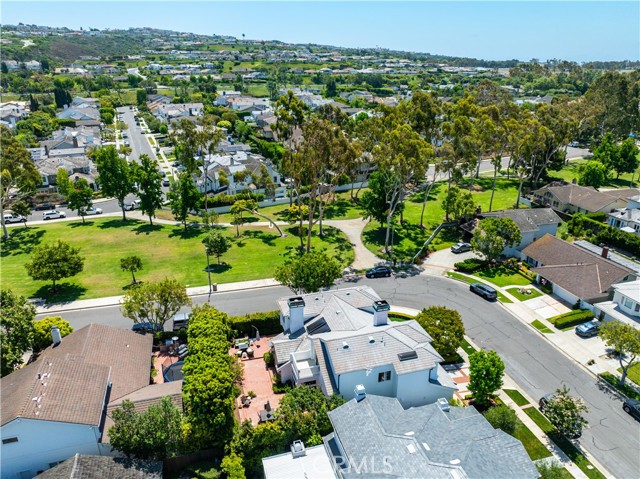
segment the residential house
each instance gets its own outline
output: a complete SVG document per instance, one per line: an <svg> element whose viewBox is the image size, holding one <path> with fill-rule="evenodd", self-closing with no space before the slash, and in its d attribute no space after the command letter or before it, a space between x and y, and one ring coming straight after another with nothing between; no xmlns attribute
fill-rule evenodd
<svg viewBox="0 0 640 479"><path fill-rule="evenodd" d="M607 215L608 219L608 224L613 227L621 229L623 231L640 235L640 195L628 198L626 207L619 210L614 210Z"/></svg>
<svg viewBox="0 0 640 479"><path fill-rule="evenodd" d="M244 96L234 96L226 99L227 104L225 105L236 111L245 112L262 111L269 110L271 107L269 98L259 98Z"/></svg>
<svg viewBox="0 0 640 479"><path fill-rule="evenodd" d="M598 191L591 187L586 187L575 184L555 184L553 183L533 192L534 200L544 206L549 207L561 212L570 213L594 213L599 212L608 213L616 209L625 208L627 198L640 194L640 190L634 188L603 191Z"/></svg>
<svg viewBox="0 0 640 479"><path fill-rule="evenodd" d="M97 170L92 161L82 154L78 156L58 157L49 157L34 161L35 166L42 178L42 184L38 187L42 191L56 191L57 182L56 177L58 170L61 168L65 169L68 173L71 181L76 181L81 178L86 180L94 190L98 189L96 182L97 175Z"/></svg>
<svg viewBox="0 0 640 479"><path fill-rule="evenodd" d="M181 104L159 104L156 113L159 118L165 121L169 121L173 119L178 119L186 117L198 117L203 115L204 106L203 103L185 103Z"/></svg>
<svg viewBox="0 0 640 479"><path fill-rule="evenodd" d="M163 475L162 462L133 459L121 457L75 454L74 456L35 477L39 479L162 479Z"/></svg>
<svg viewBox="0 0 640 479"><path fill-rule="evenodd" d="M398 399L374 395L359 387L358 396L328 413L334 432L323 438L323 445L308 449L299 441L293 443L290 453L263 458L263 466L266 479L290 479L304 477L309 479L386 478L421 479L427 478L466 479L535 479L539 477L537 469L520 441L499 429L495 429L474 407L451 407L446 399L442 399L435 403L406 409ZM330 472L327 463L334 468Z"/></svg>
<svg viewBox="0 0 640 479"><path fill-rule="evenodd" d="M20 69L20 63L14 60L3 60L3 62L7 67L8 71L16 71Z"/></svg>
<svg viewBox="0 0 640 479"><path fill-rule="evenodd" d="M603 248L600 255L579 246L567 242L549 234L546 234L523 250L522 254L538 276L538 281L544 284L551 284L554 294L571 304L579 303L583 306L590 309L593 304L609 299L614 284L634 280L639 274L632 269L608 259L608 248Z"/></svg>
<svg viewBox="0 0 640 479"><path fill-rule="evenodd" d="M220 182L221 170L229 181L225 191L232 195L247 190L259 193L265 191L256 184L261 177L264 165L269 176L277 188L281 186L282 178L272 162L261 155L243 151L240 147L249 145L239 144L229 145L229 149L238 147L235 151L223 152L206 156L204 162L208 171L205 177L206 185L199 182L198 187L200 191L220 191L225 188Z"/></svg>
<svg viewBox="0 0 640 479"><path fill-rule="evenodd" d="M283 382L291 382L295 385L316 385L327 395L338 394L347 399L353 398L356 385L362 385L373 394L397 398L404 407L417 406L434 402L441 397L450 398L457 387L441 366L442 358L431 345L432 339L415 320L398 323L388 321L389 304L381 299L371 287L357 287L279 299L278 303L283 332L271 340L277 370Z"/></svg>
<svg viewBox="0 0 640 479"><path fill-rule="evenodd" d="M16 126L17 122L25 118L29 115L29 103L25 101L14 101L12 102L8 102L0 103L0 124L1 124L13 130Z"/></svg>
<svg viewBox="0 0 640 479"><path fill-rule="evenodd" d="M95 122L99 122L100 116L99 110L94 107L67 107L65 104L65 108L61 112L57 114L57 118L62 119L78 121L83 120L87 120Z"/></svg>
<svg viewBox="0 0 640 479"><path fill-rule="evenodd" d="M80 149L82 154L86 154L90 148L95 148L101 146L101 137L99 128L85 127L65 127L64 129L56 131L51 135L51 139L47 140L41 142L41 146L44 147L47 155L51 155L54 151L74 149ZM63 156L76 156L66 154Z"/></svg>
<svg viewBox="0 0 640 479"><path fill-rule="evenodd" d="M80 108L100 108L100 101L98 98L82 97L73 97L72 101L70 106Z"/></svg>
<svg viewBox="0 0 640 479"><path fill-rule="evenodd" d="M522 238L521 242L515 246L509 246L504 249L502 255L509 257L515 257L523 259L522 250L546 234L555 235L558 227L562 221L560 217L550 208L541 208L537 209L514 209L483 213L469 222L460 226L464 231L473 234L480 220L486 218L511 218L519 228Z"/></svg>
<svg viewBox="0 0 640 479"><path fill-rule="evenodd" d="M242 95L240 91L226 90L221 90L215 100L214 104L218 106L227 106L229 99L239 97Z"/></svg>
<svg viewBox="0 0 640 479"><path fill-rule="evenodd" d="M640 329L640 280L637 280L613 285L613 296L611 300L594 304L593 312L601 320L607 321L612 320L618 320Z"/></svg>
<svg viewBox="0 0 640 479"><path fill-rule="evenodd" d="M107 406L112 402L148 386L151 363L152 337L138 334L128 330L93 323L75 331L41 353L37 360L0 379L2 394L0 398L0 434L2 438L2 460L0 466L0 475L5 479L29 478L77 454L110 455L111 447L103 443L106 436L105 423Z"/></svg>
<svg viewBox="0 0 640 479"><path fill-rule="evenodd" d="M42 69L41 64L39 61L34 60L31 60L24 62L25 68L28 70L35 71L39 71Z"/></svg>

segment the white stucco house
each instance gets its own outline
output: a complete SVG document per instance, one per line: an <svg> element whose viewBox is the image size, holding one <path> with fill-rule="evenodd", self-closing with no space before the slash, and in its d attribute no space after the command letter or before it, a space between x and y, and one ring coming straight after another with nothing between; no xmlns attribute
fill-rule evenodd
<svg viewBox="0 0 640 479"><path fill-rule="evenodd" d="M388 319L390 307L371 287L356 287L279 299L283 332L271 340L277 370L282 382L319 387L327 395L338 394L347 399L353 398L356 385L362 385L372 394L396 398L405 407L418 406L435 402L439 398L451 398L457 387L441 365L442 358L431 345L432 339L416 321L394 322Z"/></svg>
<svg viewBox="0 0 640 479"><path fill-rule="evenodd" d="M630 282L615 284L613 286L613 296L611 300L594 304L594 314L601 320L605 321L614 320L618 320L640 329L640 280L630 281Z"/></svg>
<svg viewBox="0 0 640 479"><path fill-rule="evenodd" d="M607 215L607 220L609 225L615 228L618 228L624 231L638 235L640 235L640 195L628 198L626 208L614 210Z"/></svg>

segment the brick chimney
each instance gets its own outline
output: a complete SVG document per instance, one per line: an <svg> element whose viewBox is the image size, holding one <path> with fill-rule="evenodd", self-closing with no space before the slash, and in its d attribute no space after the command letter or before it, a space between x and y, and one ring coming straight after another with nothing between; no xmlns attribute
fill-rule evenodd
<svg viewBox="0 0 640 479"><path fill-rule="evenodd" d="M605 246L603 248L602 246L601 256L606 259L608 258L609 248Z"/></svg>

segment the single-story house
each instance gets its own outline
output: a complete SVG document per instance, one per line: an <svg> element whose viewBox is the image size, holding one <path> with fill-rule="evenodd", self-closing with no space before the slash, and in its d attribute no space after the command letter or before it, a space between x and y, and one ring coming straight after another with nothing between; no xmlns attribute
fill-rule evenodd
<svg viewBox="0 0 640 479"><path fill-rule="evenodd" d="M203 115L204 107L202 103L167 104L161 104L158 105L156 114L160 119L168 121L175 118L190 117L198 117Z"/></svg>
<svg viewBox="0 0 640 479"><path fill-rule="evenodd" d="M323 438L323 444L307 450L300 441L294 442L289 453L263 458L263 467L266 479L290 479L304 477L309 479L388 478L419 479L429 478L502 479L512 478L535 479L539 477L537 469L520 441L493 426L473 407L451 407L444 398L433 404L406 408L397 399L370 394L360 387L358 396L328 413L334 432ZM327 463L334 467L332 472L327 468Z"/></svg>
<svg viewBox="0 0 640 479"><path fill-rule="evenodd" d="M504 248L502 255L509 257L515 257L523 259L522 250L546 234L555 235L558 227L562 221L552 208L538 208L536 209L515 209L483 213L469 222L460 226L463 230L471 234L474 232L480 219L493 217L502 218L509 218L513 220L520 230L522 238L520 244L512 247L511 246Z"/></svg>
<svg viewBox="0 0 640 479"><path fill-rule="evenodd" d="M67 107L65 104L65 108L61 112L57 114L57 118L62 119L74 120L75 121L84 120L99 121L100 116L99 109L92 107Z"/></svg>
<svg viewBox="0 0 640 479"><path fill-rule="evenodd" d="M355 386L362 385L373 394L397 398L406 407L428 404L441 397L449 399L457 388L441 365L442 358L431 345L432 337L414 320L398 323L388 320L389 304L381 299L371 287L357 287L278 299L283 333L271 339L276 368L283 382L290 382L297 386L304 384L319 387L325 395L338 394L347 399L353 398Z"/></svg>
<svg viewBox="0 0 640 479"><path fill-rule="evenodd" d="M124 457L102 456L82 454L77 454L50 469L38 475L36 479L162 479L163 475L162 462L133 459L129 459Z"/></svg>
<svg viewBox="0 0 640 479"><path fill-rule="evenodd" d="M640 194L640 190L633 188L604 191L600 191L596 190L592 187L587 187L574 184L562 184L552 183L533 192L534 201L546 206L565 213L594 213L598 212L607 213L625 206L627 198Z"/></svg>
<svg viewBox="0 0 640 479"><path fill-rule="evenodd" d="M619 320L640 329L640 280L626 282L613 285L613 296L612 300L594 304L594 314L600 319L605 321L612 320Z"/></svg>
<svg viewBox="0 0 640 479"><path fill-rule="evenodd" d="M547 234L522 250L522 253L542 284L551 284L554 294L571 304L579 302L588 307L595 303L609 299L614 284L635 280L638 273L632 269L617 263L608 259L608 248L604 248L601 255Z"/></svg>

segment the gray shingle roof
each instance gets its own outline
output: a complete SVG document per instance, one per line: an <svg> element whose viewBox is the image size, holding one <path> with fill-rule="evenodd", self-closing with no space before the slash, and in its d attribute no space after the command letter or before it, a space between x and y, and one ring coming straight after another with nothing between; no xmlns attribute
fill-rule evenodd
<svg viewBox="0 0 640 479"><path fill-rule="evenodd" d="M616 198L604 192L600 192L591 187L586 187L574 184L559 186L546 186L534 192L537 195L544 196L547 191L557 198L560 203L565 203L570 204L590 212L598 211L607 206L615 202Z"/></svg>
<svg viewBox="0 0 640 479"><path fill-rule="evenodd" d="M481 214L484 217L490 217L509 218L513 220L522 232L538 231L540 226L550 224L560 224L563 220L550 208L534 208L532 209L516 209L499 211Z"/></svg>
<svg viewBox="0 0 640 479"><path fill-rule="evenodd" d="M162 479L162 462L156 461L150 461L136 460L119 457L87 455L76 455L56 466L36 476L40 479Z"/></svg>
<svg viewBox="0 0 640 479"><path fill-rule="evenodd" d="M321 313L324 308L333 297L338 297L353 307L359 309L371 308L374 301L381 299L373 289L367 286L362 286L353 288L339 289L302 295L305 302L305 318L311 318L316 316ZM278 300L278 304L281 311L285 316L289 316L289 308L287 303L288 297L283 297Z"/></svg>
<svg viewBox="0 0 640 479"><path fill-rule="evenodd" d="M351 468L351 474L345 476L371 479L379 477L450 479L455 476L476 479L538 478L538 472L521 443L514 438L499 430L495 430L475 409L451 407L449 413L434 404L404 410L396 399L369 395L359 402L352 400L330 412L329 416L334 428L334 433L348 458L357 466L365 459L369 465L373 461L386 459L387 469L383 469L384 462L377 463L375 473L370 466L358 472L355 468Z"/></svg>

